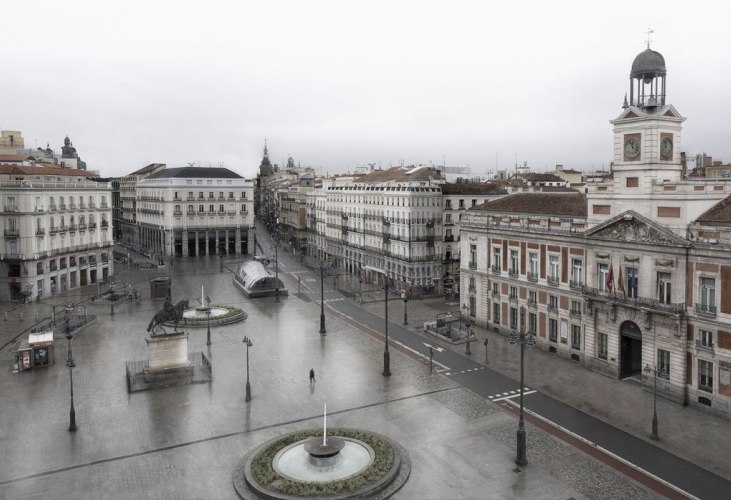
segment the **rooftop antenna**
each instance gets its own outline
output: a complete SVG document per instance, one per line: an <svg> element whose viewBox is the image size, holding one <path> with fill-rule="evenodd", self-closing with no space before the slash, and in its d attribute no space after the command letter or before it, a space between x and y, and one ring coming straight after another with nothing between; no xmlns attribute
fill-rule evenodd
<svg viewBox="0 0 731 500"><path fill-rule="evenodd" d="M652 38L651 40L650 35L654 33L654 30L649 28L648 29L646 33L647 33L647 48L649 51Z"/></svg>

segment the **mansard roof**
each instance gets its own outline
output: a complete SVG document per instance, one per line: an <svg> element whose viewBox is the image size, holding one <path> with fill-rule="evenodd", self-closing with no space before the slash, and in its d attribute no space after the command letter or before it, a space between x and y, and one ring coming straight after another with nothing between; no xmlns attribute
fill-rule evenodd
<svg viewBox="0 0 731 500"><path fill-rule="evenodd" d="M410 182L436 180L442 179L441 173L430 167L417 167L411 166L403 167L399 166L390 168L386 170L378 170L370 172L353 180L353 182L362 183L399 182Z"/></svg>
<svg viewBox="0 0 731 500"><path fill-rule="evenodd" d="M146 178L149 179L176 178L197 178L206 179L215 178L238 179L242 179L243 177L227 168L219 167L199 167L187 166L189 167L170 168L159 171Z"/></svg>
<svg viewBox="0 0 731 500"><path fill-rule="evenodd" d="M457 195L461 194L470 195L492 195L507 194L507 192L502 186L492 183L446 183L441 186L443 195Z"/></svg>
<svg viewBox="0 0 731 500"><path fill-rule="evenodd" d="M544 192L518 193L472 207L468 210L478 210L497 213L504 212L541 215L548 216L565 216L586 218L587 214L587 200L584 194L575 191L567 192L561 191L559 192Z"/></svg>
<svg viewBox="0 0 731 500"><path fill-rule="evenodd" d="M697 222L702 223L719 223L726 224L731 223L731 196L729 196L712 207L696 219Z"/></svg>
<svg viewBox="0 0 731 500"><path fill-rule="evenodd" d="M584 236L588 238L622 241L633 243L648 243L660 245L683 246L689 246L690 242L663 226L631 210L629 210L584 232Z"/></svg>
<svg viewBox="0 0 731 500"><path fill-rule="evenodd" d="M21 175L44 175L63 176L86 177L96 177L87 170L83 170L59 167L51 164L38 164L37 166L15 165L0 165L0 174Z"/></svg>
<svg viewBox="0 0 731 500"><path fill-rule="evenodd" d="M166 164L162 163L152 163L135 171L129 174L128 175L128 176L135 175L140 175L148 173L156 169L161 166L164 168Z"/></svg>

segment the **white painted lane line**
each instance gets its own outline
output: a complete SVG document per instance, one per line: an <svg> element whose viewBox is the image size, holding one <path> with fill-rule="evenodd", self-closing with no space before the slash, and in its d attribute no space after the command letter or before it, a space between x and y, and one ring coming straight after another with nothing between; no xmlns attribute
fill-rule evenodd
<svg viewBox="0 0 731 500"><path fill-rule="evenodd" d="M525 412L543 421L581 441L589 445L632 468L639 471L670 488L676 491L682 495L694 500L700 500L699 498L655 475L614 453L554 422L531 410L524 408ZM506 404L510 404L517 407L518 403L511 401L506 401Z"/></svg>
<svg viewBox="0 0 731 500"><path fill-rule="evenodd" d="M520 392L516 394L508 395L509 396L505 396L498 398L492 400L496 402L498 401L509 400L520 396ZM526 395L538 392L536 390L532 390L522 393Z"/></svg>

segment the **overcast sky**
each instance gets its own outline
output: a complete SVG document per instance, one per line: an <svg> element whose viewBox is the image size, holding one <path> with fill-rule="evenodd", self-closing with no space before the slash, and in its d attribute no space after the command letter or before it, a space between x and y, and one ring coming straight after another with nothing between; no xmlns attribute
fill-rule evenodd
<svg viewBox="0 0 731 500"><path fill-rule="evenodd" d="M124 175L155 161L181 167L190 162L226 166L247 177L256 175L266 137L272 162L285 165L287 157L329 173L342 172L370 163L382 165L432 163L471 167L474 173L524 162L540 171L559 163L578 169L598 168L611 162L612 128L608 121L619 115L633 58L646 47L646 29L654 29L652 48L665 55L668 99L685 116L682 149L692 154L706 152L731 163L731 68L729 61L731 4L727 2L647 1L576 2L396 1L173 1L22 1L4 5L1 35L3 77L0 81L0 129L21 130L29 147L49 145L58 152L67 133L84 161L103 175Z"/></svg>

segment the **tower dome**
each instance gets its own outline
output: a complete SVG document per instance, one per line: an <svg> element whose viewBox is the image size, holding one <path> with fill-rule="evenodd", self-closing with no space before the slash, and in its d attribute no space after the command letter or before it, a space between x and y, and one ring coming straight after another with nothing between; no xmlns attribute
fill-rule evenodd
<svg viewBox="0 0 731 500"><path fill-rule="evenodd" d="M629 105L639 107L647 110L654 109L656 110L665 105L666 95L666 78L667 72L664 57L658 52L650 49L648 41L648 48L636 56L633 62L630 75L630 98Z"/></svg>
<svg viewBox="0 0 731 500"><path fill-rule="evenodd" d="M665 76L667 72L666 69L664 57L658 52L648 48L636 56L632 65L630 77L648 79L660 76Z"/></svg>

